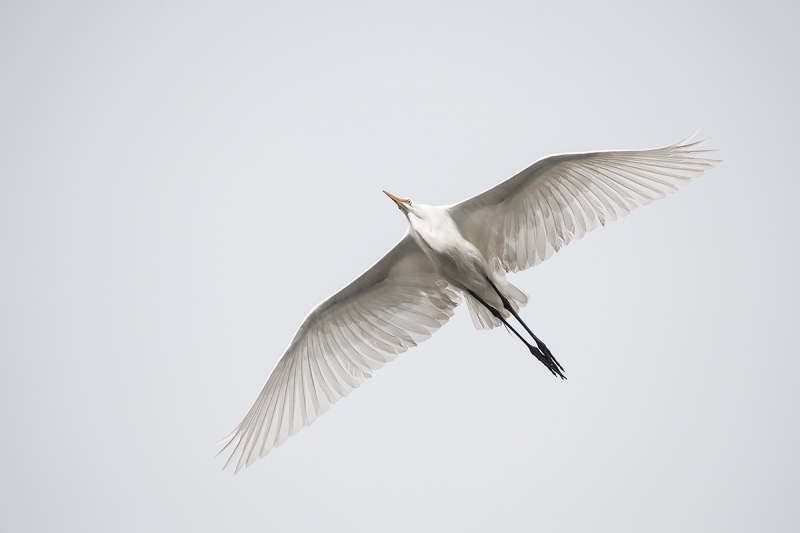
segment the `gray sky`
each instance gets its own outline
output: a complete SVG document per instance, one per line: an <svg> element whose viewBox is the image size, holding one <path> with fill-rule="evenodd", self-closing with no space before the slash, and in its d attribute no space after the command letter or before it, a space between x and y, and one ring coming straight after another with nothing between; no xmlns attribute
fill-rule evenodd
<svg viewBox="0 0 800 533"><path fill-rule="evenodd" d="M800 192L797 165L800 78L797 4L726 2L376 3L6 2L0 4L0 413L4 466L0 481L0 528L4 531L548 531L796 531L800 526L800 455L797 326L800 315L795 205ZM212 446L240 421L308 309L364 271L399 239L407 223L380 189L431 204L453 203L503 180L543 155L567 151L655 147L677 141L699 127L725 162L679 192L583 238L543 264L511 278L533 298L523 315L564 366L570 379L559 383L510 334L474 331L465 308L428 342L407 353L270 455L234 478Z"/></svg>

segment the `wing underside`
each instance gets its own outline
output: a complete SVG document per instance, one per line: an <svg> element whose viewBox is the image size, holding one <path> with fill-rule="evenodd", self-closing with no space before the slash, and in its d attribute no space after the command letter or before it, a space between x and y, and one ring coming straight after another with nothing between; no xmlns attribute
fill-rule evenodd
<svg viewBox="0 0 800 533"><path fill-rule="evenodd" d="M450 212L463 235L480 249L488 260L495 256L505 270L513 272L526 269L545 260L564 246L596 228L626 215L636 208L667 195L714 166L717 161L707 158L708 150L697 149L705 141L691 142L693 136L675 144L657 149L564 154L546 157L499 185L450 208Z"/></svg>
<svg viewBox="0 0 800 533"><path fill-rule="evenodd" d="M308 426L335 403L369 378L373 372L402 353L426 339L449 320L459 302L458 296L436 272L433 266L411 237L406 235L385 257L346 287L319 305L309 313L284 354L275 366L257 399L241 423L222 442L228 441L220 453L230 450L231 455L225 467L237 460L236 472L268 453L302 428Z"/></svg>

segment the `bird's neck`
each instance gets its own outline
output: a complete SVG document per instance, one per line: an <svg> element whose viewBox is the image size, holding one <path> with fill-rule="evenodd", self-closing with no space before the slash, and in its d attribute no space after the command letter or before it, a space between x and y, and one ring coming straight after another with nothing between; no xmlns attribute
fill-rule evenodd
<svg viewBox="0 0 800 533"><path fill-rule="evenodd" d="M445 210L433 207L427 207L422 218L412 213L408 216L411 233L420 241L430 248L438 251L447 242L453 240L464 240L452 219L448 215Z"/></svg>

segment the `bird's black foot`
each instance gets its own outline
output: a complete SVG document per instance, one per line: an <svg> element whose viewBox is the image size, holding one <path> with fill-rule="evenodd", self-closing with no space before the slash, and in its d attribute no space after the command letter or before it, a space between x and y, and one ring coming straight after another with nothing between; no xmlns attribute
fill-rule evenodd
<svg viewBox="0 0 800 533"><path fill-rule="evenodd" d="M553 356L549 352L544 346L546 352L539 348L543 346L537 347L529 344L528 346L531 353L550 370L553 375L565 380L567 379L563 372L563 368Z"/></svg>

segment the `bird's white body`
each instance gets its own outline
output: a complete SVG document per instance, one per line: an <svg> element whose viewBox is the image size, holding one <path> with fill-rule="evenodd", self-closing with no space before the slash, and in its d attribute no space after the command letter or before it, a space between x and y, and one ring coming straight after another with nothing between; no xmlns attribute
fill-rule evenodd
<svg viewBox="0 0 800 533"><path fill-rule="evenodd" d="M486 281L487 276L494 276L485 258L475 246L464 238L445 207L422 205L416 205L408 214L411 235L432 263L438 273L451 285L465 292L469 290L475 293L488 303L502 309L502 302Z"/></svg>
<svg viewBox="0 0 800 533"><path fill-rule="evenodd" d="M715 165L690 139L657 149L572 153L545 157L509 179L463 202L445 207L418 205L409 200L388 194L409 219L409 230L402 240L371 268L311 311L301 325L247 415L228 437L223 451L234 447L226 466L238 457L237 471L262 457L315 419L396 356L423 341L447 322L462 298L466 300L475 328L490 329L505 324L553 374L563 377L562 368L516 313L529 300L525 294L505 279L505 273L521 271L542 262L565 245L655 199L660 199ZM539 347L533 346L505 321L511 315L520 322Z"/></svg>

